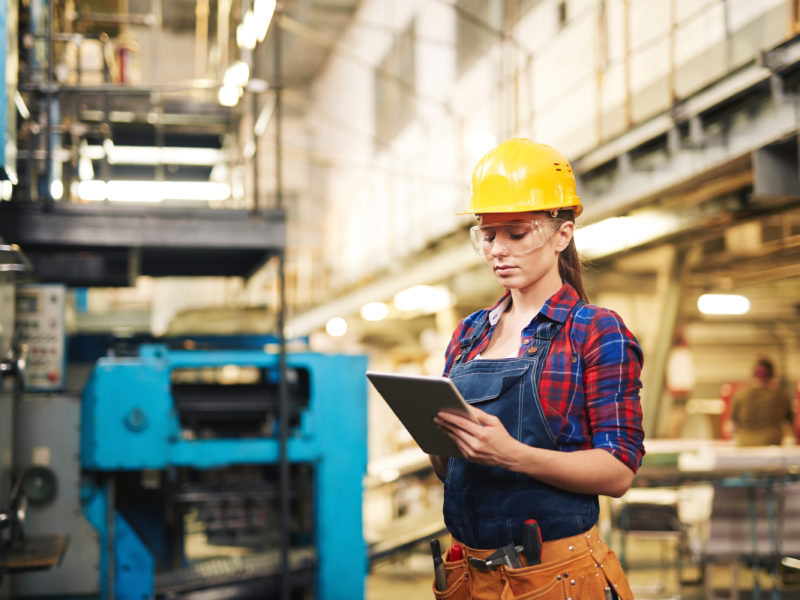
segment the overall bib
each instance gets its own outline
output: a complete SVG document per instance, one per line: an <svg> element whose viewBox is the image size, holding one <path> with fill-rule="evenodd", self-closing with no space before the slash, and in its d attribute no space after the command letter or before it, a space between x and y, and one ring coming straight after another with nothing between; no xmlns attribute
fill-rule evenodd
<svg viewBox="0 0 800 600"><path fill-rule="evenodd" d="M448 590L434 591L437 598L488 598L519 599L581 598L574 587L578 581L593 583L584 598L616 597L605 593L606 585L624 599L632 598L617 558L597 536L598 496L563 491L526 475L502 468L480 465L461 458L449 458L445 480L444 520L454 540L464 547L465 555L484 558L495 549L510 543L522 544L522 523L531 517L539 522L544 545L541 565L515 569L505 567L479 574L464 560L447 564ZM559 450L558 444L547 422L539 396L541 373L553 339L562 327L561 323L545 320L535 329L534 342L522 358L476 359L466 363L460 362L483 332L478 331L461 342L460 352L449 375L467 402L498 417L510 435L527 445L550 450ZM567 572L579 573L579 579L563 577Z"/></svg>

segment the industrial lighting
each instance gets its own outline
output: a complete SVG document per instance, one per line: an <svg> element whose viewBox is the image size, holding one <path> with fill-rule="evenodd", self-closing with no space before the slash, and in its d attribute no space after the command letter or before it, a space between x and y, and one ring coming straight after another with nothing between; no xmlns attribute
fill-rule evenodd
<svg viewBox="0 0 800 600"><path fill-rule="evenodd" d="M56 179L51 182L50 189L51 197L55 200L60 200L63 196L64 191L64 187L63 183L60 179Z"/></svg>
<svg viewBox="0 0 800 600"><path fill-rule="evenodd" d="M363 319L369 321L380 321L386 318L389 312L388 306L382 302L371 302L364 305L361 309L360 314Z"/></svg>
<svg viewBox="0 0 800 600"><path fill-rule="evenodd" d="M276 8L276 0L255 0L253 11L256 25L256 37L259 42L263 42L265 38L274 13Z"/></svg>
<svg viewBox="0 0 800 600"><path fill-rule="evenodd" d="M675 216L656 211L643 211L634 215L608 218L578 229L575 234L575 241L577 249L587 258L597 258L611 254L645 243L663 236L675 230L678 226L678 221Z"/></svg>
<svg viewBox="0 0 800 600"><path fill-rule="evenodd" d="M276 101L266 105L261 111L254 125L254 132L257 137L263 136L272 117L276 106Z"/></svg>
<svg viewBox="0 0 800 600"><path fill-rule="evenodd" d="M496 138L492 133L484 129L475 129L469 133L465 141L467 149L471 156L479 157L484 154L496 144Z"/></svg>
<svg viewBox="0 0 800 600"><path fill-rule="evenodd" d="M1 196L3 201L10 200L13 194L13 183L8 179L0 181L0 198Z"/></svg>
<svg viewBox="0 0 800 600"><path fill-rule="evenodd" d="M327 333L333 337L339 337L344 336L346 332L348 327L346 322L343 318L339 317L334 317L329 320L326 324L325 328Z"/></svg>
<svg viewBox="0 0 800 600"><path fill-rule="evenodd" d="M225 153L219 149L211 148L185 147L122 146L114 145L107 149L100 146L87 146L81 148L81 157L98 160L106 156L110 164L145 165L167 164L201 166L213 166L225 162ZM92 177L82 177L82 179L91 179Z"/></svg>
<svg viewBox="0 0 800 600"><path fill-rule="evenodd" d="M24 120L30 119L30 113L19 91L15 91L15 105L19 113L20 117Z"/></svg>
<svg viewBox="0 0 800 600"><path fill-rule="evenodd" d="M236 106L242 94L242 89L234 86L226 86L224 85L218 89L218 100L221 105L231 107Z"/></svg>
<svg viewBox="0 0 800 600"><path fill-rule="evenodd" d="M230 86L244 88L247 84L250 74L249 65L243 61L236 61L227 68L223 78L223 86Z"/></svg>
<svg viewBox="0 0 800 600"><path fill-rule="evenodd" d="M143 202L153 203L168 200L195 201L221 201L230 197L230 188L229 184L204 181L187 182L183 181L138 181L114 180L106 182L98 180L80 181L78 188L78 195L83 200L90 201Z"/></svg>
<svg viewBox="0 0 800 600"><path fill-rule="evenodd" d="M255 32L250 29L243 24L239 24L236 29L236 40L237 46L241 49L246 49L251 50L255 48L257 42Z"/></svg>
<svg viewBox="0 0 800 600"><path fill-rule="evenodd" d="M748 298L742 295L730 294L704 294L699 297L697 304L698 308L703 314L714 315L739 315L747 313L750 308L750 302Z"/></svg>
<svg viewBox="0 0 800 600"><path fill-rule="evenodd" d="M397 293L394 297L393 301L396 307L401 311L408 312L420 310L426 312L437 312L449 306L451 301L449 292L444 288L425 285L419 285L407 289Z"/></svg>

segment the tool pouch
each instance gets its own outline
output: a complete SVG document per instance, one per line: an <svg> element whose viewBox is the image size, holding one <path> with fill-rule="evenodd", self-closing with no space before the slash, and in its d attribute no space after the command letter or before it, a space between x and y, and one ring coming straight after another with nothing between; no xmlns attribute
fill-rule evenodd
<svg viewBox="0 0 800 600"><path fill-rule="evenodd" d="M621 568L614 556L606 556L603 563L597 563L591 553L586 549L569 560L553 563L552 562L519 569L504 569L504 586L499 596L500 600L562 600L573 599L600 600L610 597L625 600L634 600ZM606 588L614 591L616 595L607 595Z"/></svg>
<svg viewBox="0 0 800 600"><path fill-rule="evenodd" d="M514 569L502 566L487 571L468 564L467 558L452 562L445 562L447 589L439 591L433 586L434 598L453 600L601 600L608 598L623 600L635 600L615 554L604 544L597 539L590 547L570 549L568 557L547 561L541 564Z"/></svg>

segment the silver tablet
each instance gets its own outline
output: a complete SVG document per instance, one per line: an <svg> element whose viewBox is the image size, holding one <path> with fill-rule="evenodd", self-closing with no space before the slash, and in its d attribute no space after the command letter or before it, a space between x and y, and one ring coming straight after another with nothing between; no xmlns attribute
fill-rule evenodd
<svg viewBox="0 0 800 600"><path fill-rule="evenodd" d="M469 415L468 405L450 379L443 377L437 377L369 371L365 374L424 452L435 455L460 457L462 455L454 441L434 424L433 419L440 410L445 409L461 412Z"/></svg>

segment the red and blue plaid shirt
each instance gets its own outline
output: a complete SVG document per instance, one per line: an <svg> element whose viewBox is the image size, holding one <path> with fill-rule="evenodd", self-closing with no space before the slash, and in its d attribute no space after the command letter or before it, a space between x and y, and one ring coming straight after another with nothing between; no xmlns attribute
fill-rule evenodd
<svg viewBox="0 0 800 600"><path fill-rule="evenodd" d="M644 454L642 416L639 394L643 356L639 344L616 312L589 304L572 311L580 297L570 284L564 283L561 289L549 299L522 333L518 356L523 357L535 340L534 331L546 319L564 324L553 339L541 376L539 395L545 415L560 449L566 451L595 448L605 449L634 471L638 469ZM507 308L512 298L507 292L493 307L475 312L460 322L447 349L444 376L448 375L461 349L461 341L483 329L482 333L460 361L474 360L487 347L501 313Z"/></svg>

